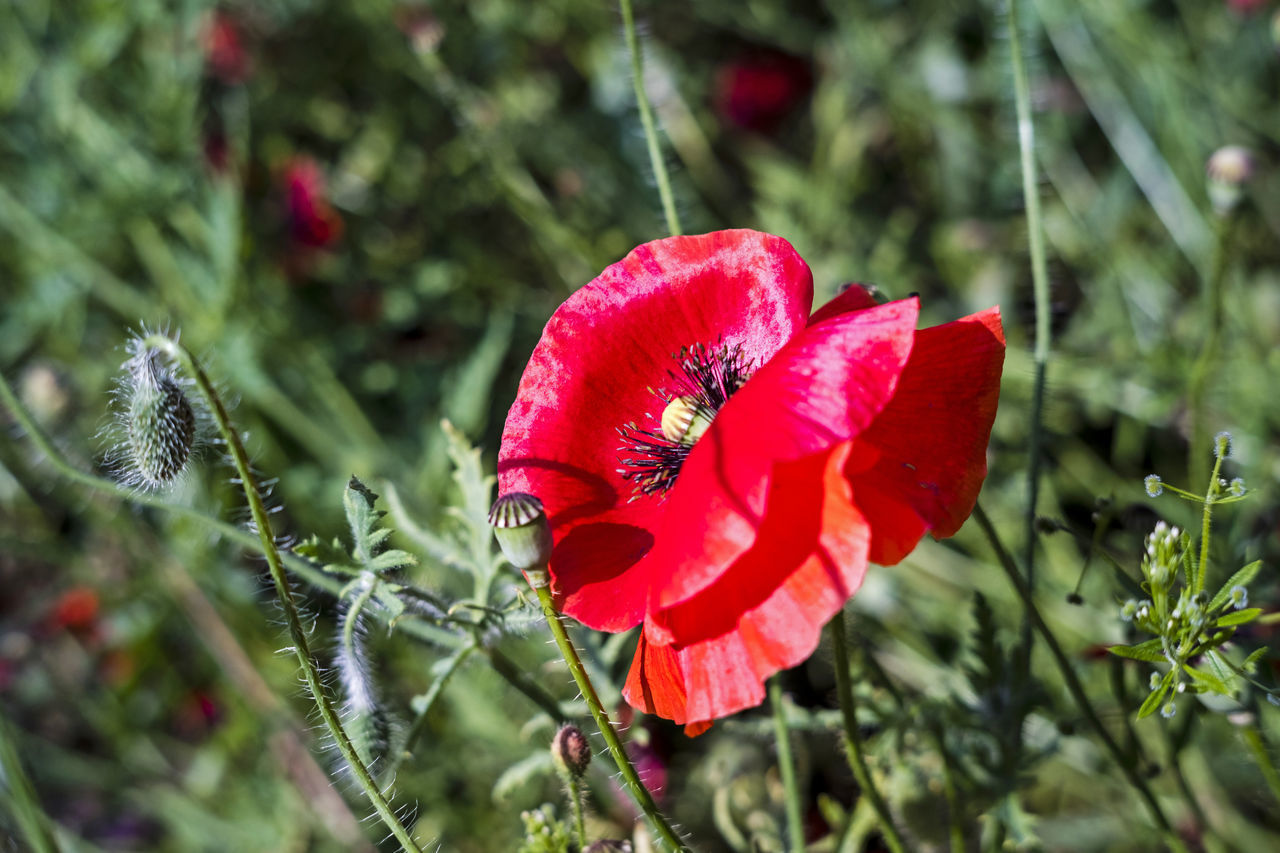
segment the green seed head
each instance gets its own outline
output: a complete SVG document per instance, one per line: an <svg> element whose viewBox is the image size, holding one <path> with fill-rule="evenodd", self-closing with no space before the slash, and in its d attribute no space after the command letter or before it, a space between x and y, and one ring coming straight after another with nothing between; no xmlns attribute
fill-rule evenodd
<svg viewBox="0 0 1280 853"><path fill-rule="evenodd" d="M493 504L489 516L489 520L499 544L508 561L516 568L527 571L545 569L550 558L552 547L551 531L541 501L534 496L525 493L513 492L501 497Z"/></svg>

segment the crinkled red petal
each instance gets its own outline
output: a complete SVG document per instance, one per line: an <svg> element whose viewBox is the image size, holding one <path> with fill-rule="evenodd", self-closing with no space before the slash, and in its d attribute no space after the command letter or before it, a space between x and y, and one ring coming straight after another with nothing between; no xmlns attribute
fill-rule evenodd
<svg viewBox="0 0 1280 853"><path fill-rule="evenodd" d="M1005 345L998 309L992 309L917 333L914 348L890 403L857 439L862 448L851 456L875 461L859 470L847 466L857 503L867 516L873 531L870 561L890 566L912 550L926 530L941 538L954 534L971 513L986 473L986 452L996 411Z"/></svg>
<svg viewBox="0 0 1280 853"><path fill-rule="evenodd" d="M669 707L677 706L683 720L715 719L762 702L765 681L773 673L798 664L810 655L819 643L821 628L859 587L866 570L870 531L856 505L843 471L851 445L844 441L829 450L779 465L771 486L769 503L759 540L719 581L689 600L647 617L644 632L648 658L668 661L665 675L682 679L678 689L664 683L661 687ZM635 684L650 681L634 667L623 695L639 706ZM645 701L660 714L663 706Z"/></svg>
<svg viewBox="0 0 1280 853"><path fill-rule="evenodd" d="M650 609L658 610L673 606L707 588L755 543L763 519L771 475L777 464L824 451L861 433L889 403L912 348L918 303L911 299L842 314L808 328L759 370L723 408L686 460L676 485L670 492L653 547L637 567L652 581Z"/></svg>
<svg viewBox="0 0 1280 853"><path fill-rule="evenodd" d="M524 491L540 497L547 511L556 544L550 565L554 591L564 612L595 629L619 631L638 623L643 615L649 577L636 564L648 549L665 508L662 497L633 498L633 487L617 473L620 441L617 429L632 422L645 429L659 430L662 400L653 393L672 384L667 372L676 369L675 353L691 345L741 345L744 358L762 364L805 327L812 299L812 276L804 262L786 240L758 232L737 229L693 237L672 237L640 246L573 295L554 313L526 368L504 429L498 465L500 492Z"/></svg>
<svg viewBox="0 0 1280 853"><path fill-rule="evenodd" d="M809 325L814 325L844 313L876 307L877 303L870 290L864 285L857 283L850 283L845 289L815 311L809 320Z"/></svg>

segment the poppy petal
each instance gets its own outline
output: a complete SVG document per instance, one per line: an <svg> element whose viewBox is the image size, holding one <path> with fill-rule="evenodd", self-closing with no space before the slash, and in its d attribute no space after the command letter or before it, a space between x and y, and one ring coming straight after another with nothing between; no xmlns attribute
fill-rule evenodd
<svg viewBox="0 0 1280 853"><path fill-rule="evenodd" d="M808 321L811 326L845 313L876 307L877 303L868 287L855 282L849 284L837 295L814 312Z"/></svg>
<svg viewBox="0 0 1280 853"><path fill-rule="evenodd" d="M674 355L689 346L741 346L744 360L763 364L806 325L812 299L812 278L808 267L786 240L746 229L689 237L672 237L642 245L570 297L552 316L526 369L504 429L498 465L500 492L525 491L541 498L556 541L549 569L563 611L593 628L618 632L641 621L649 579L635 570L664 511L662 496L633 496L633 487L618 474L619 428L633 422L642 429L660 430L661 393L677 363Z"/></svg>
<svg viewBox="0 0 1280 853"><path fill-rule="evenodd" d="M819 641L822 627L862 583L871 534L842 472L851 446L845 441L830 450L780 465L772 484L769 507L758 543L723 576L700 594L672 608L649 615L644 627L651 649L662 648L652 638L666 636L672 640L684 681L683 712L690 719L711 719L759 704L764 698L764 681L777 671L799 664L813 652ZM783 533L788 523L813 528L790 535Z"/></svg>
<svg viewBox="0 0 1280 853"><path fill-rule="evenodd" d="M770 477L776 464L825 450L862 432L889 402L912 347L919 303L912 299L843 314L808 328L767 363L728 401L689 455L671 492L653 547L638 566L652 579L651 609L660 609L680 603L710 585L754 544L763 519Z"/></svg>
<svg viewBox="0 0 1280 853"><path fill-rule="evenodd" d="M986 451L995 415L1005 346L998 309L992 309L917 333L914 348L890 403L858 438L862 450L851 455L875 461L858 472L846 467L857 501L870 520L873 536L870 560L885 565L896 563L909 552L927 530L940 538L954 534L971 513L986 473Z"/></svg>

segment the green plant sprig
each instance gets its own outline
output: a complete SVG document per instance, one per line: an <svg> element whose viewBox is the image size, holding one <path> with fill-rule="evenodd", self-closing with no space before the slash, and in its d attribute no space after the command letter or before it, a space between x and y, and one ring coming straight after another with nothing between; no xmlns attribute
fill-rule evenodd
<svg viewBox="0 0 1280 853"><path fill-rule="evenodd" d="M143 350L156 350L172 361L192 380L209 405L214 421L231 457L250 510L280 604L284 612L294 650L316 708L346 762L380 818L404 849L410 853L420 853L419 847L392 808L356 749L328 695L306 631L302 623L275 539L268 514L239 432L233 426L220 396L196 359L184 346L166 335L150 334L140 342Z"/></svg>

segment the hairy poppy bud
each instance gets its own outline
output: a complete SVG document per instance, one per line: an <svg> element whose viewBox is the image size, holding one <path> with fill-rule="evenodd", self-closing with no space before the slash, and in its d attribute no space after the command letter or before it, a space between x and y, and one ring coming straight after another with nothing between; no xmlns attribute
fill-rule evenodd
<svg viewBox="0 0 1280 853"><path fill-rule="evenodd" d="M488 519L503 552L509 562L519 570L544 570L551 554L552 544L550 529L541 501L528 493L513 492L500 497L492 506Z"/></svg>
<svg viewBox="0 0 1280 853"><path fill-rule="evenodd" d="M564 724L554 736L551 747L552 756L558 771L567 779L580 779L589 767L592 753L590 745L584 733L577 727L571 724Z"/></svg>
<svg viewBox="0 0 1280 853"><path fill-rule="evenodd" d="M196 424L195 414L181 387L169 372L158 365L155 353L143 353L130 364L128 407L126 415L128 453L132 475L145 487L157 488L170 482L182 471L190 455L195 438Z"/></svg>

